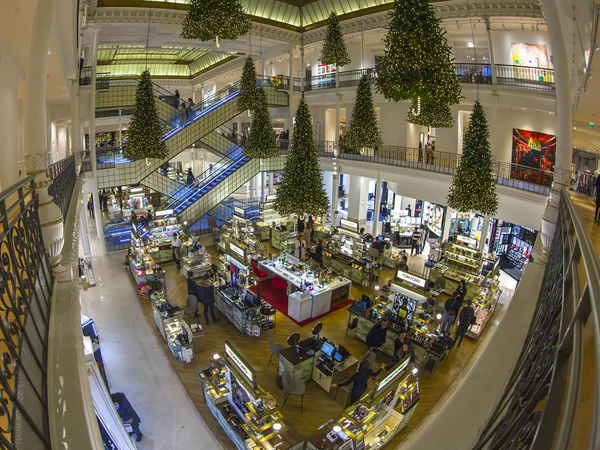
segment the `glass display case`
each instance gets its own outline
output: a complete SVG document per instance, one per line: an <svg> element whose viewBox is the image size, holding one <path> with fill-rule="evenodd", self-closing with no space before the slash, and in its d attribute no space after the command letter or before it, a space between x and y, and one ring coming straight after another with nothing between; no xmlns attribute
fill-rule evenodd
<svg viewBox="0 0 600 450"><path fill-rule="evenodd" d="M180 361L184 363L189 363L194 359L195 353L194 347L193 334L191 329L184 319L183 311L177 307L170 304L167 299L156 296L151 297L154 319L157 326L173 355Z"/></svg>
<svg viewBox="0 0 600 450"><path fill-rule="evenodd" d="M444 253L445 262L449 266L459 271L472 275L478 275L481 270L482 264L482 256L480 252L471 248L457 244L451 244Z"/></svg>

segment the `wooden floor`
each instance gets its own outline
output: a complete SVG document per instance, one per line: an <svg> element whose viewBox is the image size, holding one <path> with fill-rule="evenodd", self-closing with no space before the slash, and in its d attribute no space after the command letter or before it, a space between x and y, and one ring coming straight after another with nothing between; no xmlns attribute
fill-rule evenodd
<svg viewBox="0 0 600 450"><path fill-rule="evenodd" d="M267 367L270 353L266 334L256 339L248 338L237 330L226 318L222 318L218 323L205 326L205 336L195 340L196 356L194 361L185 367L173 357L153 321L150 302L140 299L143 312L155 333L174 370L199 412L225 449L235 448L214 418L203 400L200 383L197 375L200 368L206 366L214 353L223 351L223 340L230 341L256 371L259 384L274 395L279 403L283 403L283 393L276 385L277 370L273 366ZM430 379L421 379L421 397L416 410L409 424L388 444L387 448L394 448L427 416L451 385L455 382L485 336L477 342L466 338L461 347L452 350L445 365L439 368ZM325 393L316 383L308 381L303 415L298 408L286 407L283 412L286 419L299 433L308 439L326 420L340 417L341 407L323 393ZM345 336L348 317L347 309L342 309L323 318L323 336L337 344L341 344L360 359L366 350L365 344L354 336L352 330ZM164 265L166 275L167 291L169 298L183 306L187 295L186 280L177 271L173 262ZM277 343L284 343L287 337L294 332L299 332L302 338L309 337L312 324L301 328L278 312L276 320L276 327L271 336L272 340ZM380 284L384 284L394 276L391 268L383 268L380 278ZM365 290L353 284L352 298L360 297ZM418 262L409 262L410 267L417 266ZM294 405L296 399L292 398L288 403ZM209 248L212 253L215 249Z"/></svg>

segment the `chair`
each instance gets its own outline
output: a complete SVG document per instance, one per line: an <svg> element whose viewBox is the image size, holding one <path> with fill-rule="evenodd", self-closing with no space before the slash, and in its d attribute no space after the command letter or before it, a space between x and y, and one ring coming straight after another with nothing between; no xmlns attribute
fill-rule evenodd
<svg viewBox="0 0 600 450"><path fill-rule="evenodd" d="M304 395L306 391L306 385L305 381L301 380L293 379L292 374L288 370L284 370L282 376L282 381L284 393L284 400L283 407L285 407L287 401L290 395L301 395L301 406L300 404L301 413L303 413L303 401Z"/></svg>
<svg viewBox="0 0 600 450"><path fill-rule="evenodd" d="M259 282L264 281L265 278L268 277L268 273L259 269L258 265L254 264L252 266L252 271L256 277L258 281Z"/></svg>
<svg viewBox="0 0 600 450"><path fill-rule="evenodd" d="M188 324L191 324L191 319L195 317L198 324L198 301L197 297L193 295L189 295L186 300L186 305L183 309L184 313L184 317Z"/></svg>
<svg viewBox="0 0 600 450"><path fill-rule="evenodd" d="M270 338L269 339L269 347L271 351L271 354L267 367L272 364L274 367L278 368L273 361L277 359L278 361L280 353L280 352L286 348L286 344L276 344L272 342Z"/></svg>
<svg viewBox="0 0 600 450"><path fill-rule="evenodd" d="M272 284L275 289L287 289L287 281L284 279L280 277L276 276L274 276L272 280Z"/></svg>

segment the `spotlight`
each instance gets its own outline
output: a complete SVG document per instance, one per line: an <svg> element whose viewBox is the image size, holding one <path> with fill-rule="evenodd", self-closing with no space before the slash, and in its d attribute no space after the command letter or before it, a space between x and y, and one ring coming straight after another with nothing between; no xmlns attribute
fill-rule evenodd
<svg viewBox="0 0 600 450"><path fill-rule="evenodd" d="M277 423L274 423L272 428L277 432L281 430L282 426L280 423L276 422Z"/></svg>
<svg viewBox="0 0 600 450"><path fill-rule="evenodd" d="M436 317L437 320L441 320L442 318L442 314L437 314Z"/></svg>
<svg viewBox="0 0 600 450"><path fill-rule="evenodd" d="M216 360L220 359L220 355L216 353L213 355L213 359Z"/></svg>
<svg viewBox="0 0 600 450"><path fill-rule="evenodd" d="M415 375L418 373L418 367L417 369L416 367L412 369L412 374Z"/></svg>

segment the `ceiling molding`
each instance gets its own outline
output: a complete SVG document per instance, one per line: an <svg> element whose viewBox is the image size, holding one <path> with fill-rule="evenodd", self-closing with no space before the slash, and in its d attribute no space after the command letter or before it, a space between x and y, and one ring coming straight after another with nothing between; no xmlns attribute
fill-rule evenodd
<svg viewBox="0 0 600 450"><path fill-rule="evenodd" d="M510 17L524 17L543 18L542 11L539 2L530 0L520 0L503 2L497 1L481 1L469 2L467 8L467 3L462 0L457 1L442 2L434 4L439 16L442 20L449 19L474 17L491 17L495 16Z"/></svg>
<svg viewBox="0 0 600 450"><path fill-rule="evenodd" d="M222 64L219 66L212 69L206 71L196 77L192 78L191 82L193 86L199 85L208 80L230 72L243 67L246 59L240 57L232 61Z"/></svg>

